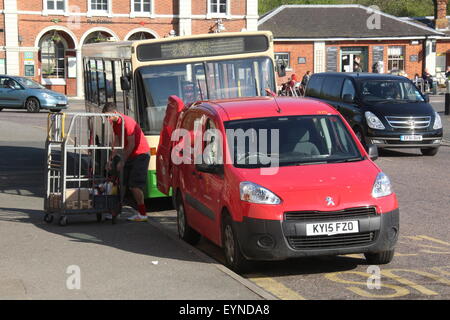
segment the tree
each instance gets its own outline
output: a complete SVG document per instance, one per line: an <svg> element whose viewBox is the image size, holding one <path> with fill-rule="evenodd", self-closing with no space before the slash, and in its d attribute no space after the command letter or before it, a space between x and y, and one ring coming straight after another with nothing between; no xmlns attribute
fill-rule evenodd
<svg viewBox="0 0 450 320"><path fill-rule="evenodd" d="M434 7L433 0L355 0L259 0L259 11L261 15L282 5L289 4L359 4L367 6L377 5L384 12L397 16L408 16L412 17L427 16L434 16Z"/></svg>

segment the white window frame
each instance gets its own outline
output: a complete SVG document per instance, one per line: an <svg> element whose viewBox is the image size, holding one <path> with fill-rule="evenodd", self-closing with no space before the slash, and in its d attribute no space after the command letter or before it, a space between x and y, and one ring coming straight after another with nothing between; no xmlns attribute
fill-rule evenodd
<svg viewBox="0 0 450 320"><path fill-rule="evenodd" d="M154 8L154 0L150 0L150 12L135 11L134 8L134 0L130 0L130 9L131 7L130 14L130 18L139 17L146 17L153 18L155 17Z"/></svg>
<svg viewBox="0 0 450 320"><path fill-rule="evenodd" d="M47 2L49 0L43 0L43 14L44 16L51 15L63 15L67 16L69 15L68 0L63 0L64 4L64 10L52 9L48 9ZM55 3L55 5L57 0L54 0Z"/></svg>
<svg viewBox="0 0 450 320"><path fill-rule="evenodd" d="M286 71L290 71L292 70L291 61L291 54L290 52L282 51L284 52L279 51L281 52L274 52L275 64L279 59L276 58L276 55L287 55L288 59L287 60L288 63L286 67Z"/></svg>
<svg viewBox="0 0 450 320"><path fill-rule="evenodd" d="M107 10L92 10L92 0L88 0L88 6L87 17L98 16L104 16L111 17L113 16L112 5L112 0L107 0Z"/></svg>
<svg viewBox="0 0 450 320"><path fill-rule="evenodd" d="M231 0L226 0L226 13L222 13L212 12L211 9L211 1L213 0L207 0L207 19L222 18L230 19L231 17ZM219 0L214 0L217 1L221 1Z"/></svg>

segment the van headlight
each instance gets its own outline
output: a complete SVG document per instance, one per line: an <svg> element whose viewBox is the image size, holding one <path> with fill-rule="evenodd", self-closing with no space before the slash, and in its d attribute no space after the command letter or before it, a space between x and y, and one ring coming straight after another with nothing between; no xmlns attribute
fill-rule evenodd
<svg viewBox="0 0 450 320"><path fill-rule="evenodd" d="M435 113L435 120L433 125L433 129L435 130L443 128L442 127L442 123L440 115L436 112Z"/></svg>
<svg viewBox="0 0 450 320"><path fill-rule="evenodd" d="M240 199L247 202L259 204L271 204L275 205L281 203L281 199L269 190L261 186L251 182L240 182Z"/></svg>
<svg viewBox="0 0 450 320"><path fill-rule="evenodd" d="M372 197L377 198L383 197L392 194L392 186L390 180L387 175L381 172L377 175L372 191Z"/></svg>
<svg viewBox="0 0 450 320"><path fill-rule="evenodd" d="M367 111L366 113L365 111L365 116L367 123L370 128L380 130L384 130L385 128L385 127L381 121L376 115L369 111Z"/></svg>

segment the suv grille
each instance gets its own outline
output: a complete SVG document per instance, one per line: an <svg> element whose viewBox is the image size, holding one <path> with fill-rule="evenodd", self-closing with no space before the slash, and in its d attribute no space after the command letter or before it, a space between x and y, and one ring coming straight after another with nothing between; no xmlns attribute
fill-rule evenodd
<svg viewBox="0 0 450 320"><path fill-rule="evenodd" d="M336 211L305 211L289 212L285 212L284 217L286 221L305 221L316 220L335 219L358 218L365 218L372 215L376 215L376 211L374 207L359 207L355 208L350 208L342 210Z"/></svg>
<svg viewBox="0 0 450 320"><path fill-rule="evenodd" d="M405 129L409 130L416 129L424 129L429 127L431 121L431 117L429 116L417 117L413 117L387 116L386 119L391 127L399 129Z"/></svg>
<svg viewBox="0 0 450 320"><path fill-rule="evenodd" d="M351 246L366 245L376 240L376 232L368 232L366 233L360 233L348 234L329 236L314 236L310 237L302 236L297 236L287 237L287 241L292 248L297 250L308 249L317 249L339 247L346 247Z"/></svg>

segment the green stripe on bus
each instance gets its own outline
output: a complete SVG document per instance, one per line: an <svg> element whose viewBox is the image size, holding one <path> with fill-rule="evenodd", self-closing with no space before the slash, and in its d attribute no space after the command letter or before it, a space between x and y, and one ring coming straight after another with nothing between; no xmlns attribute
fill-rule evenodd
<svg viewBox="0 0 450 320"><path fill-rule="evenodd" d="M148 198L155 198L168 197L168 196L160 192L157 187L156 170L149 170L148 173L147 182L147 186L145 192L145 197ZM170 192L169 197L173 194Z"/></svg>

